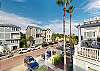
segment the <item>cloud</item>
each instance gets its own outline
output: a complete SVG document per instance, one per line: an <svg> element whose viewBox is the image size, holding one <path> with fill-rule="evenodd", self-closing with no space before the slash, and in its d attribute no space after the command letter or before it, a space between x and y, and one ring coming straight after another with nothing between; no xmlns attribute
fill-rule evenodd
<svg viewBox="0 0 100 71"><path fill-rule="evenodd" d="M90 14L91 15L99 15L100 13L100 0L90 0L87 4L87 5L83 7L84 12L86 12Z"/></svg>
<svg viewBox="0 0 100 71"><path fill-rule="evenodd" d="M49 24L44 26L44 28L49 28L55 33L63 33L63 24L62 20L52 20L54 21L50 21ZM74 26L78 24L79 23L74 23L73 21L72 26L72 33L77 34L77 28ZM70 27L68 22L66 22L66 34L69 35L69 27Z"/></svg>
<svg viewBox="0 0 100 71"><path fill-rule="evenodd" d="M25 30L28 25L40 27L42 26L37 25L43 23L40 21L38 21L30 19L23 17L21 17L12 13L8 13L3 11L0 11L0 24L13 24L21 27L23 31L24 30Z"/></svg>
<svg viewBox="0 0 100 71"><path fill-rule="evenodd" d="M19 2L25 2L27 0L14 0L12 1Z"/></svg>
<svg viewBox="0 0 100 71"><path fill-rule="evenodd" d="M25 33L25 30L29 24L31 26L41 27L43 29L48 28L52 29L53 32L59 33L63 33L63 24L62 20L57 20L59 19L55 20L52 20L48 22L47 21L47 25L44 25L44 24L40 26L37 24L42 24L42 22L40 21L30 19L23 17L21 17L12 13L7 13L3 11L0 11L0 24L13 24L21 27L22 28L21 32ZM77 33L77 28L75 28L75 25L79 24L76 22L72 22L72 33L78 34ZM69 34L69 21L67 21L66 26L66 34Z"/></svg>

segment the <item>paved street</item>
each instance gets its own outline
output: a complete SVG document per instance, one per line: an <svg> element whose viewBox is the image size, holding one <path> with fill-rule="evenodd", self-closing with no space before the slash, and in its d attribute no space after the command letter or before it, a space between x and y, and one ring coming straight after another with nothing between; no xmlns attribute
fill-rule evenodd
<svg viewBox="0 0 100 71"><path fill-rule="evenodd" d="M26 71L27 69L28 68L24 66L24 63L22 63L22 64L12 68L6 71ZM37 57L36 59L39 64L39 66L40 66L44 65L42 61L38 59L40 59L40 57Z"/></svg>
<svg viewBox="0 0 100 71"><path fill-rule="evenodd" d="M2 60L0 60L0 71L7 71L9 69L17 66L23 64L23 60L26 55L30 55L34 57L35 58L39 56L43 53L44 53L46 49L40 49L35 51L34 51L26 53L27 54L22 54L22 55L10 58Z"/></svg>
<svg viewBox="0 0 100 71"><path fill-rule="evenodd" d="M6 71L26 71L27 68L23 65L25 64L20 64L22 65L19 65L8 70Z"/></svg>
<svg viewBox="0 0 100 71"><path fill-rule="evenodd" d="M17 71L25 71L25 68L23 64L23 60L26 55L30 55L34 57L35 58L36 58L45 52L46 49L43 48L33 51L23 54L22 54L18 56L5 59L1 60L0 61L0 71L8 71L8 70L13 71L14 68L14 71L16 70ZM58 45L53 45L53 49L54 48ZM17 70L15 69L17 66L18 69ZM48 45L48 47L49 47L49 46ZM10 70L10 69L11 69L12 70Z"/></svg>

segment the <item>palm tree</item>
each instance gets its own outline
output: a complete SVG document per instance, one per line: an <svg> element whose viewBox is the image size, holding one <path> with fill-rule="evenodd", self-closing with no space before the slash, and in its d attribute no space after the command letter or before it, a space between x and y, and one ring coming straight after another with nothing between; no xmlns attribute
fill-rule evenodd
<svg viewBox="0 0 100 71"><path fill-rule="evenodd" d="M65 29L66 17L66 9L68 6L68 4L69 6L72 1L73 0L56 0L57 4L60 6L64 6L64 13L63 24L63 28L64 40L64 71L68 71L66 67L67 67L66 60L66 53L65 40Z"/></svg>
<svg viewBox="0 0 100 71"><path fill-rule="evenodd" d="M71 33L72 29L71 31L72 19L72 17L74 9L74 6L69 6L68 10L65 11L70 14L70 44L72 42L71 39L72 31ZM72 44L71 44L72 46L74 45Z"/></svg>
<svg viewBox="0 0 100 71"><path fill-rule="evenodd" d="M72 18L73 12L74 10L74 6L70 6L68 10L65 11L70 14L70 37L72 33L71 34L71 30Z"/></svg>

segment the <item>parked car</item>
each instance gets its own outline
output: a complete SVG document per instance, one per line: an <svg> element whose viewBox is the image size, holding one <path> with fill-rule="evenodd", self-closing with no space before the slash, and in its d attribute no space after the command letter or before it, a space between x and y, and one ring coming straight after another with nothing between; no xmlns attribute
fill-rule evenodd
<svg viewBox="0 0 100 71"><path fill-rule="evenodd" d="M28 70L31 71L35 70L33 69L38 69L39 65L38 62L33 62L35 63L30 63L28 66Z"/></svg>
<svg viewBox="0 0 100 71"><path fill-rule="evenodd" d="M36 60L31 56L26 56L24 59L24 63L28 64L34 61L35 63Z"/></svg>
<svg viewBox="0 0 100 71"><path fill-rule="evenodd" d="M35 46L31 46L31 48L35 48L37 46L33 45Z"/></svg>
<svg viewBox="0 0 100 71"><path fill-rule="evenodd" d="M27 66L29 71L33 71L31 70L36 69L40 66L39 65L36 61L32 56L26 56L24 59L25 66Z"/></svg>
<svg viewBox="0 0 100 71"><path fill-rule="evenodd" d="M19 54L24 53L28 52L28 49L26 48L20 48L19 50L18 48L18 53L21 53Z"/></svg>
<svg viewBox="0 0 100 71"><path fill-rule="evenodd" d="M41 49L40 48L40 47L36 47L35 50Z"/></svg>

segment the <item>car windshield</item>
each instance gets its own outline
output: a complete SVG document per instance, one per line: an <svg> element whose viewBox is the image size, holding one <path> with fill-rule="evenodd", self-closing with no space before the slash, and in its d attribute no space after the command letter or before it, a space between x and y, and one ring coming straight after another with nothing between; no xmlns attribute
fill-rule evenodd
<svg viewBox="0 0 100 71"><path fill-rule="evenodd" d="M32 57L30 59L29 57L29 62L36 60Z"/></svg>

